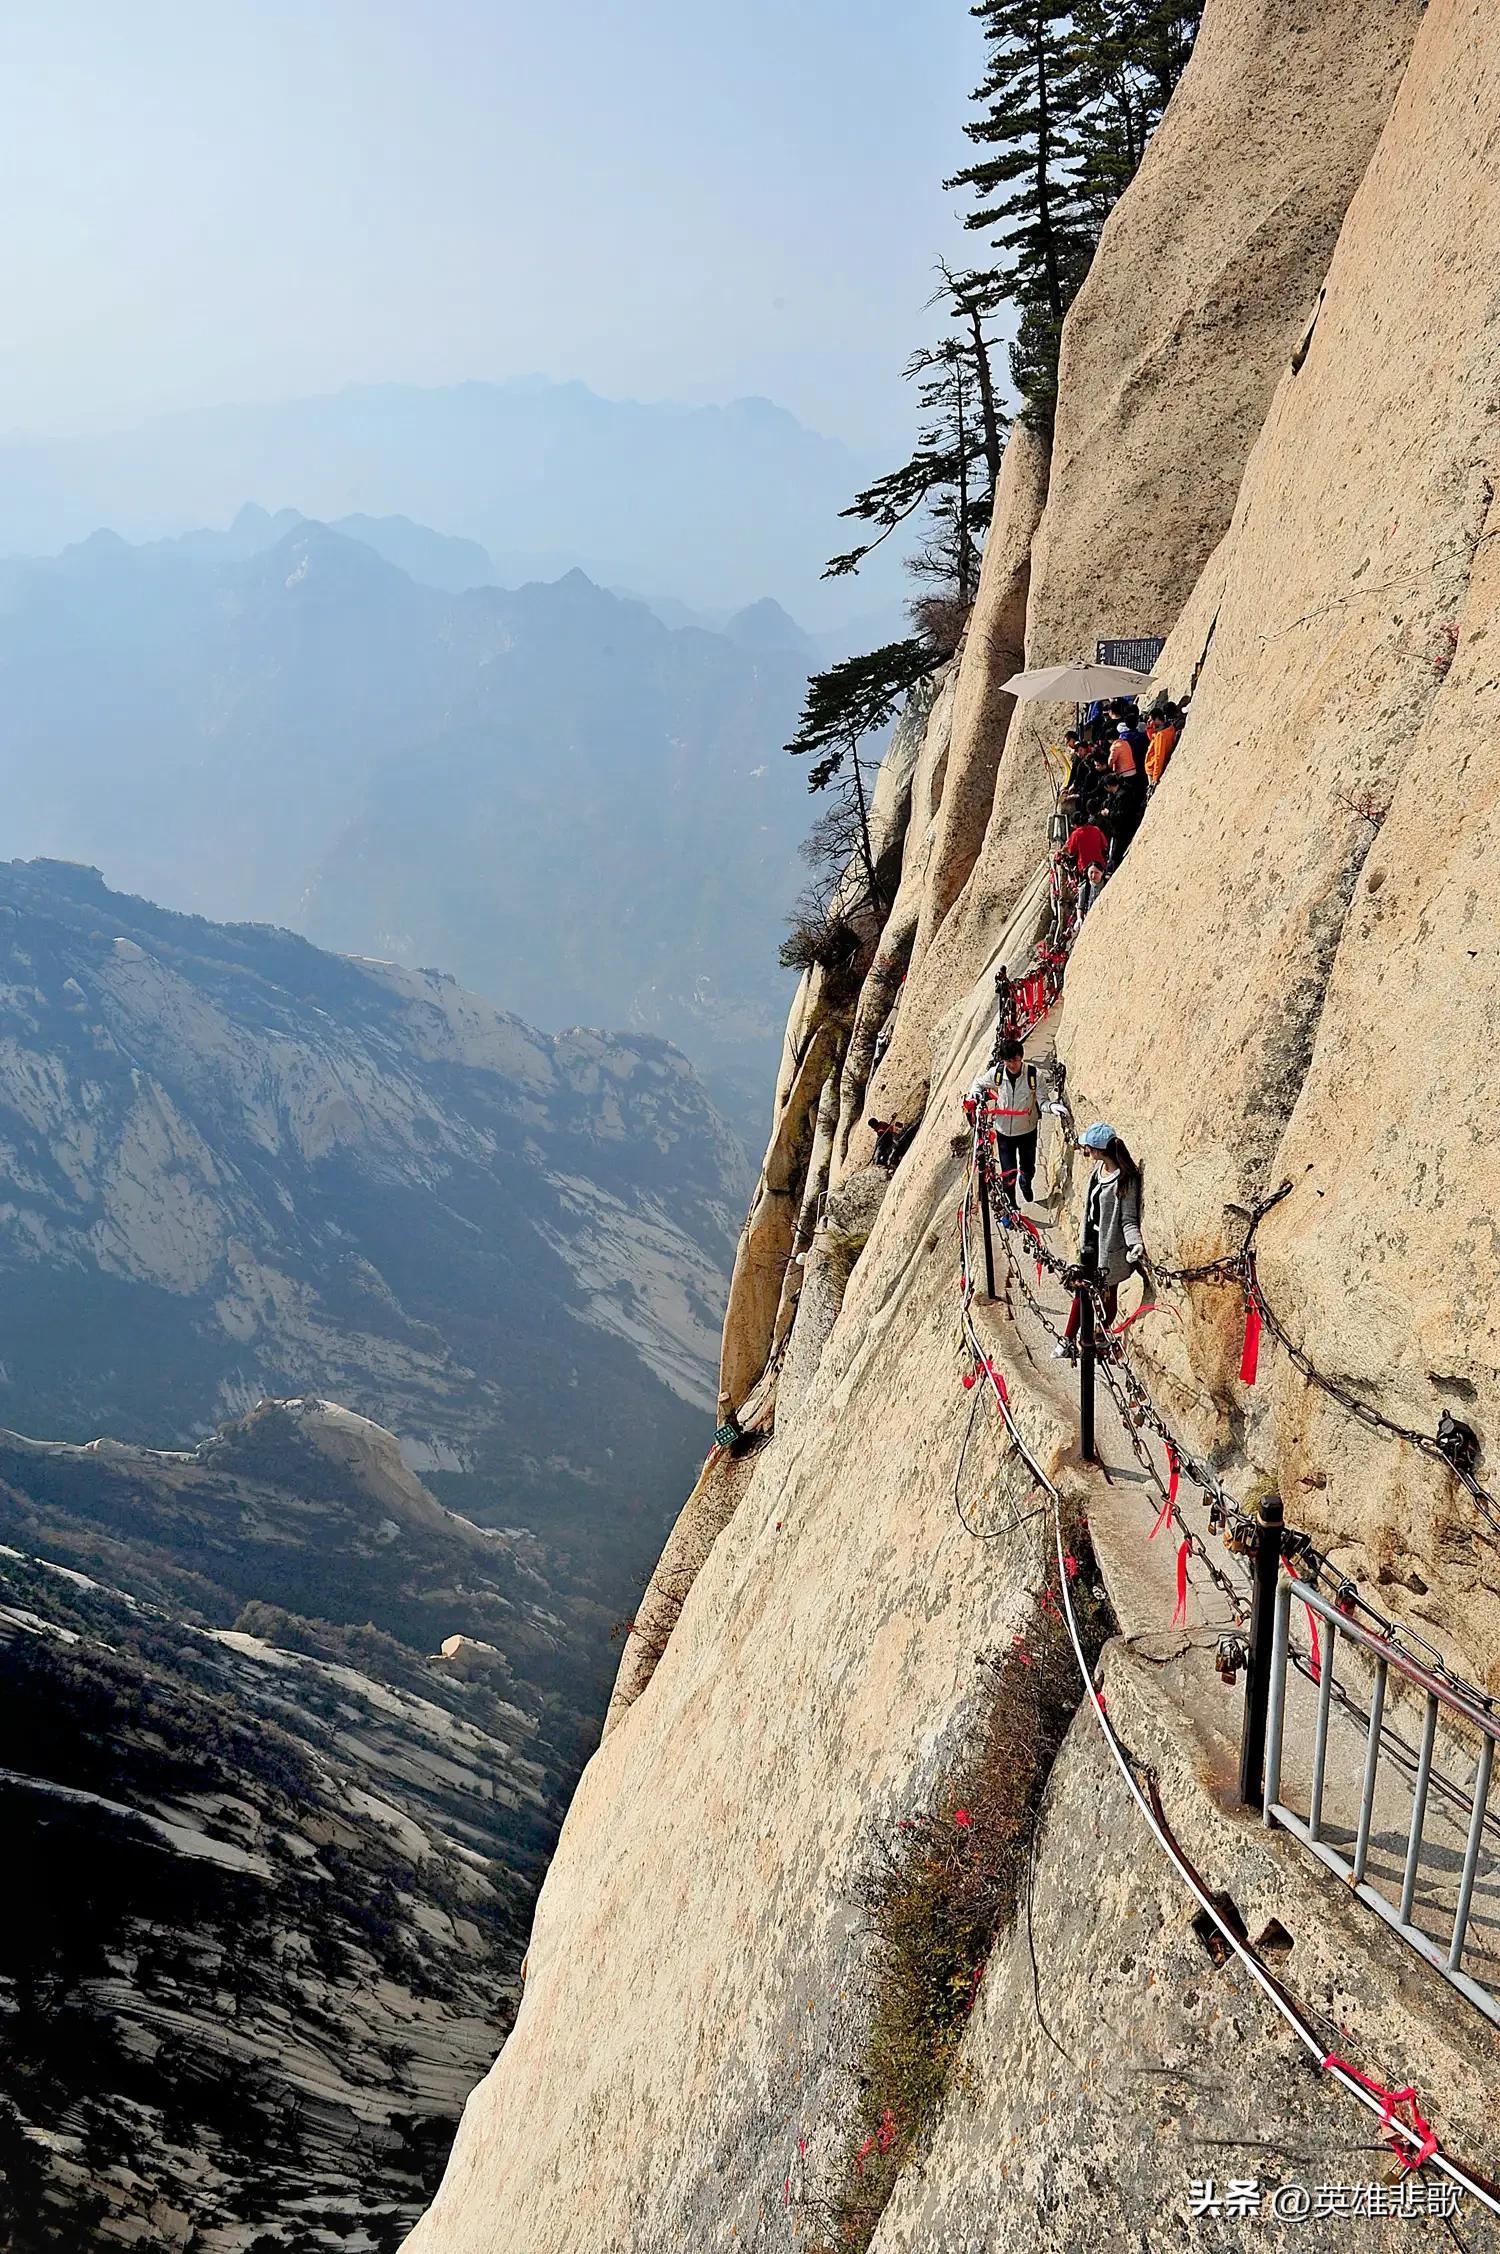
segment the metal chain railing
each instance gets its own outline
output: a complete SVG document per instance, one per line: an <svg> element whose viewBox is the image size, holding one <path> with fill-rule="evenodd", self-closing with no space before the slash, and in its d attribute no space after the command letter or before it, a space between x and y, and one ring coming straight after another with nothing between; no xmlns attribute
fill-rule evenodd
<svg viewBox="0 0 1500 2254"><path fill-rule="evenodd" d="M966 1384L984 1374L1013 1447L1051 1506L1060 1582L1060 1602L1091 1711L1125 1783L1153 1836L1223 1943L1332 2082L1380 2117L1381 2130L1404 2170L1436 2169L1494 2214L1500 2215L1500 2187L1451 2157L1418 2106L1415 2087L1388 2089L1333 2048L1338 2035L1327 2015L1297 2004L1244 1934L1229 1922L1222 1903L1183 1851L1168 1822L1154 1771L1130 1750L1110 1716L1081 1642L1069 1588L1060 1491L1023 1441L1002 1376L975 1329L971 1311L974 1289L968 1222L971 1199L977 1186L982 1200L989 1200L988 1168L981 1161L983 1126L976 1130L973 1160L960 1212L962 1333L974 1365ZM1049 1327L1050 1321L1019 1268L1008 1225L1003 1228L1008 1267ZM1017 1214L1014 1219L1030 1229L1038 1270L1064 1266L1046 1249L1034 1227ZM1264 1584L1267 1564L1273 1589L1279 1562L1262 1550L1256 1562ZM1285 1609L1267 1606L1276 1613L1284 1635Z"/></svg>
<svg viewBox="0 0 1500 2254"><path fill-rule="evenodd" d="M1109 1350L1094 1360L1133 1447L1161 1495L1167 1492L1137 1439L1143 1429L1155 1432L1175 1472L1208 1499L1208 1529L1235 1555L1250 1556L1260 1535L1260 1519L1230 1492L1217 1472L1184 1443L1159 1410L1118 1334L1110 1333L1098 1287L1084 1283L1093 1304L1096 1325ZM1317 1547L1306 1532L1287 1527L1280 1534L1281 1555L1299 1579L1327 1584L1337 1607L1350 1617L1361 1616L1393 1647L1443 1679L1457 1695L1490 1712L1500 1711L1500 1700L1456 1671L1437 1647L1404 1622L1397 1621L1370 1602L1353 1578ZM1047 1245L1039 1230L997 1189L998 1175L983 1154L988 1132L975 1120L977 1158L972 1178L988 1197L1009 1273L1032 1314L1056 1342L1063 1335L1028 1278L1026 1266L1066 1279L1078 1271ZM1219 1569L1199 1537L1180 1517L1173 1518L1195 1559L1240 1611L1245 1593L1219 1578ZM1196 1270L1174 1271L1153 1263L1153 1274L1174 1279L1243 1274L1246 1246ZM1262 1217L1287 1194L1288 1184L1251 1211L1246 1242L1253 1260L1253 1234ZM1024 1261L1014 1245L1018 1232L1028 1245Z"/></svg>
<svg viewBox="0 0 1500 2254"><path fill-rule="evenodd" d="M1477 1505L1490 1533L1500 1539L1500 1498L1477 1478L1478 1437L1473 1428L1444 1411L1434 1432L1425 1432L1392 1418L1319 1369L1267 1301L1255 1267L1255 1234L1263 1219L1294 1190L1288 1179L1248 1210L1245 1237L1238 1248L1185 1268L1152 1263L1155 1277L1179 1285L1229 1281L1239 1285L1246 1303L1303 1377L1367 1428L1405 1442L1452 1473ZM1066 963L1081 926L1078 897L1059 856L1049 862L1049 927L1021 981L1011 981L1003 965L996 979L997 1021L994 1062L1004 1038L1023 1038L1045 1017L1061 994ZM1057 1065L1056 1109L1071 1137L1074 1123L1065 1095L1065 1067Z"/></svg>
<svg viewBox="0 0 1500 2254"><path fill-rule="evenodd" d="M1244 1241L1236 1250L1190 1268L1173 1268L1156 1262L1153 1272L1164 1280L1185 1285L1202 1282L1233 1282L1240 1288L1246 1303L1303 1377L1368 1429L1402 1441L1452 1472L1475 1502L1492 1533L1500 1537L1500 1499L1476 1477L1478 1439L1472 1428L1443 1411L1435 1432L1426 1432L1396 1420L1323 1372L1292 1337L1266 1296L1257 1271L1254 1237L1261 1220L1293 1191L1293 1183L1287 1180L1252 1209Z"/></svg>

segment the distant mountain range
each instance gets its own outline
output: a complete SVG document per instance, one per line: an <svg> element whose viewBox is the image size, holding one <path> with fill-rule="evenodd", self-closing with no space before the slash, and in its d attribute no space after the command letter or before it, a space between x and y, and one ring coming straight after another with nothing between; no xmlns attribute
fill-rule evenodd
<svg viewBox="0 0 1500 2254"><path fill-rule="evenodd" d="M334 521L329 529L363 545L422 584L455 592L498 582L491 559L480 543L437 532L402 516L375 517L357 513ZM290 506L273 513L251 501L239 509L226 529L199 528L144 545L146 550L215 564L247 561L274 546L312 521ZM109 549L120 537L107 532L91 535L93 547Z"/></svg>
<svg viewBox="0 0 1500 2254"><path fill-rule="evenodd" d="M480 544L505 584L582 569L599 582L671 594L701 610L731 612L770 592L821 632L899 596L899 571L881 552L856 582L821 583L823 561L846 542L837 515L880 463L867 463L763 398L700 407L603 399L580 383L537 379L447 387L355 386L329 396L165 415L129 430L63 439L13 437L0 442L0 553L50 553L105 526L136 542L227 521L247 496L290 501L321 521L401 515Z"/></svg>
<svg viewBox="0 0 1500 2254"><path fill-rule="evenodd" d="M433 2185L462 2100L509 2025L531 1901L571 1786L594 1740L627 1615L712 1429L717 1314L746 1184L743 1157L680 1053L649 1035L540 1034L438 974L334 956L269 925L220 926L111 892L94 870L38 861L0 865L0 1438L0 1802L15 1900L0 1941L0 2241L24 2254L128 2243L253 2249L290 2217L301 2254L357 2241L391 2254Z"/></svg>
<svg viewBox="0 0 1500 2254"><path fill-rule="evenodd" d="M296 2222L279 2247L396 2246L431 2189L463 2100L510 2024L532 1898L597 1716L578 1600L547 1580L539 1545L522 1535L484 1532L441 1509L405 1467L392 1438L340 1408L304 1399L267 1403L183 1455L120 1446L56 1447L0 1431L0 1781L11 1911L0 1926L0 2003L7 2061L0 2103L0 2240L16 2254L70 2254L107 2245L254 2247L265 2225Z"/></svg>
<svg viewBox="0 0 1500 2254"><path fill-rule="evenodd" d="M465 983L541 1025L622 1024L677 1040L709 1074L723 1102L751 1117L778 1046L788 983L775 967L775 938L802 877L796 849L810 816L801 772L782 751L799 711L809 659L807 639L774 601L750 606L718 632L668 628L643 604L607 594L576 572L552 586L454 588L478 557L415 524L361 522L345 530L246 509L228 530L134 547L103 533L53 559L0 562L0 775L12 848L99 865L132 890L213 916L275 920L343 950L452 969Z"/></svg>
<svg viewBox="0 0 1500 2254"><path fill-rule="evenodd" d="M317 1392L387 1426L445 1499L483 1523L531 1530L552 1582L623 1609L665 1532L664 1503L701 1455L711 1416L721 1292L746 1187L742 1156L682 1057L656 1038L579 1033L549 1039L465 992L450 977L346 960L273 928L216 926L110 892L94 872L54 864L0 865L0 1423L47 1438L186 1445L262 1397Z"/></svg>

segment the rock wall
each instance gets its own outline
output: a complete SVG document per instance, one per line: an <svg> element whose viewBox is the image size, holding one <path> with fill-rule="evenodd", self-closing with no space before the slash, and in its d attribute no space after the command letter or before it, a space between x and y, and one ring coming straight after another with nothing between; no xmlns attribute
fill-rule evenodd
<svg viewBox="0 0 1500 2254"><path fill-rule="evenodd" d="M1431 1433L1443 1408L1494 1434L1488 1476L1500 1458L1500 1300L1493 1285L1500 1072L1486 1031L1500 986L1493 892L1482 874L1496 783L1494 491L1500 324L1493 274L1500 247L1500 56L1485 9L1433 6L1389 123L1345 224L1304 360L1279 385L1224 547L1216 626L1185 739L1119 879L1108 888L1070 966L1062 1045L1081 1094L1119 1126L1146 1162L1152 1240L1191 1260L1236 1238L1226 1207L1290 1179L1296 1187L1261 1230L1266 1296L1319 1366L1404 1425ZM1440 1467L1362 1425L1279 1368L1249 1438L1314 1529L1337 1537L1360 1575L1385 1582L1473 1668L1500 1662L1500 1572L1479 1511ZM1226 1414L1235 1313L1208 1289L1195 1294L1186 1352ZM1168 645L1162 675L1179 687L1198 653L1196 628ZM1140 929L1150 920L1152 1007L1139 1007Z"/></svg>
<svg viewBox="0 0 1500 2254"><path fill-rule="evenodd" d="M852 1036L872 1049L877 1030L867 998L890 982L890 955L880 952L885 933L877 926L867 933L862 994L818 963L805 972L790 1012L774 1100L770 1141L735 1256L721 1350L719 1408L721 1419L732 1417L764 1370L776 1339L777 1316L816 1139L818 1112L826 1081L839 1070ZM870 842L877 869L898 868L914 815L922 829L933 819L939 789L931 773L937 736L929 725L930 693L915 695L897 726L879 770L869 809Z"/></svg>
<svg viewBox="0 0 1500 2254"><path fill-rule="evenodd" d="M1019 581L1026 606L1026 662L1033 667L1091 657L1100 636L1162 633L1174 624L1229 522L1242 473L1278 378L1306 331L1343 214L1385 118L1421 12L1419 0L1210 0L1192 59L1136 179L1109 219L1093 268L1065 327L1058 414L1048 470L1033 469L1013 501L1020 523L1045 500L1023 579L1011 560L1011 518L1001 515L1006 590ZM982 592L957 709L979 708L998 778L978 859L955 906L941 901L904 997L902 1026L872 1095L878 1107L919 1109L935 1026L970 982L1043 850L1055 786L1044 747L1058 741L1073 712L998 700L981 626L989 586Z"/></svg>
<svg viewBox="0 0 1500 2254"><path fill-rule="evenodd" d="M1231 515L1247 453L1261 424L1275 379L1305 331L1347 206L1365 168L1408 56L1425 0L1225 0L1207 8L1192 58L1129 193L1116 205L1065 332L1048 509L1036 544L1028 632L1029 662L1048 665L1091 655L1096 633L1159 634L1169 631Z"/></svg>
<svg viewBox="0 0 1500 2254"><path fill-rule="evenodd" d="M1290 1176L1296 1187L1261 1230L1266 1294L1323 1367L1423 1431L1456 1404L1499 1451L1494 1067L1483 1034L1500 979L1497 919L1482 860L1497 787L1491 457L1499 393L1500 33L1478 0L1325 8L1209 2L1198 56L1071 321L1047 513L1024 562L989 568L986 605L1028 577L1029 663L1114 626L1174 625L1160 678L1180 693L1200 671L1190 727L1135 845L1076 946L1053 1035L1080 1111L1106 1114L1145 1159L1147 1241L1169 1263L1236 1243L1238 1205ZM720 1503L670 1640L584 1778L542 1898L517 2031L468 2110L447 2177L412 2253L819 2246L849 2165L872 1966L863 1886L906 1814L930 1807L976 1717L984 1658L1010 1650L1044 1568L1030 1482L957 1382L955 1221L966 1154L958 1097L990 1047L993 966L1024 961L1038 922L1047 787L1011 723L983 843L960 891L941 816L907 824L901 942L913 963L881 1066L845 1057L832 1195L808 1257L770 1435ZM1348 2227L1186 2219L1191 2176L1360 2183L1377 2174L1368 2119L1302 2058L1239 1967L1219 1967L1083 1710L1055 1763L1033 1859L1031 1909L983 1967L937 2129L877 2223L876 2254L998 2243L1031 2249L1341 2245ZM1107 1704L1179 1838L1343 2052L1429 2096L1446 2144L1494 2176L1494 2034L1312 1860L1234 1806L1235 1711L1213 1668L1222 1619L1195 1593L1179 1626L1121 1432L1109 1485L1084 1471L1045 1349L999 1307L983 1315L1028 1445L1088 1521L1119 1631L1104 1660ZM1239 1492L1267 1475L1382 1602L1500 1681L1494 1549L1443 1466L1354 1422L1267 1349L1259 1387L1237 1385L1238 1295L1204 1284L1131 1341L1161 1400ZM1008 637L970 631L941 765L971 838L975 776L998 742ZM927 1103L921 1136L884 1191L853 1266L836 1275L830 1221L864 1180L855 1117ZM1114 512L1139 513L1154 461L1183 539L1169 559L1109 549ZM1070 1167L1049 1126L1043 1224L1066 1244ZM1132 353L1153 323L1175 339L1175 382ZM1366 2219L1358 2243L1395 2248L1411 2226ZM1462 2226L1478 2248L1500 2240L1475 2206ZM885 1021L868 986L852 1022Z"/></svg>

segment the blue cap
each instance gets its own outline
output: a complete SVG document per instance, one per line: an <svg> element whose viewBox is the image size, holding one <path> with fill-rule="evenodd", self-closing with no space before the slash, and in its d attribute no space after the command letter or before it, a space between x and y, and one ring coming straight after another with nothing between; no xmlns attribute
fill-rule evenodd
<svg viewBox="0 0 1500 2254"><path fill-rule="evenodd" d="M1080 1138L1081 1147L1099 1151L1103 1151L1116 1140L1115 1131L1109 1124L1102 1122L1095 1122L1088 1127Z"/></svg>

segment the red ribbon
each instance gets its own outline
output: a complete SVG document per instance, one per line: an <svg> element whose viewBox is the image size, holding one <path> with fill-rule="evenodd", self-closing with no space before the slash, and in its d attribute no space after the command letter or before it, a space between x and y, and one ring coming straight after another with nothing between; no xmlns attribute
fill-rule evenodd
<svg viewBox="0 0 1500 2254"><path fill-rule="evenodd" d="M1256 1381L1261 1330L1261 1316L1258 1302L1252 1290L1247 1300L1246 1319L1239 1380L1246 1385L1253 1385Z"/></svg>
<svg viewBox="0 0 1500 2254"><path fill-rule="evenodd" d="M1190 1541L1185 1538L1179 1548L1177 1562L1177 1599L1172 1618L1173 1625L1186 1623L1188 1584L1188 1562L1190 1554Z"/></svg>
<svg viewBox="0 0 1500 2254"><path fill-rule="evenodd" d="M1109 1335L1120 1335L1145 1316L1160 1312L1176 1317L1175 1309L1161 1307L1159 1303L1153 1301L1144 1303L1128 1316L1111 1326Z"/></svg>
<svg viewBox="0 0 1500 2254"><path fill-rule="evenodd" d="M1038 1227L1025 1216L1018 1213L1015 1218L1033 1241L1035 1249L1035 1261L1038 1285L1042 1281L1043 1264L1041 1256L1042 1241Z"/></svg>
<svg viewBox="0 0 1500 2254"><path fill-rule="evenodd" d="M1166 1450L1169 1468L1169 1481L1166 1497L1149 1538L1154 1539L1163 1526L1171 1522L1179 1489L1179 1464L1175 1449L1169 1441Z"/></svg>
<svg viewBox="0 0 1500 2254"><path fill-rule="evenodd" d="M1337 2054L1329 2053L1320 2061L1323 2071L1339 2070L1380 2101L1382 2123L1399 2164L1405 2169L1414 2170L1423 2166L1439 2149L1439 2142L1430 2124L1418 2109L1415 2085L1409 2085L1394 2091L1388 2090ZM1421 2140L1415 2153L1394 2129L1397 2109L1403 2106L1410 2110L1410 2126Z"/></svg>

